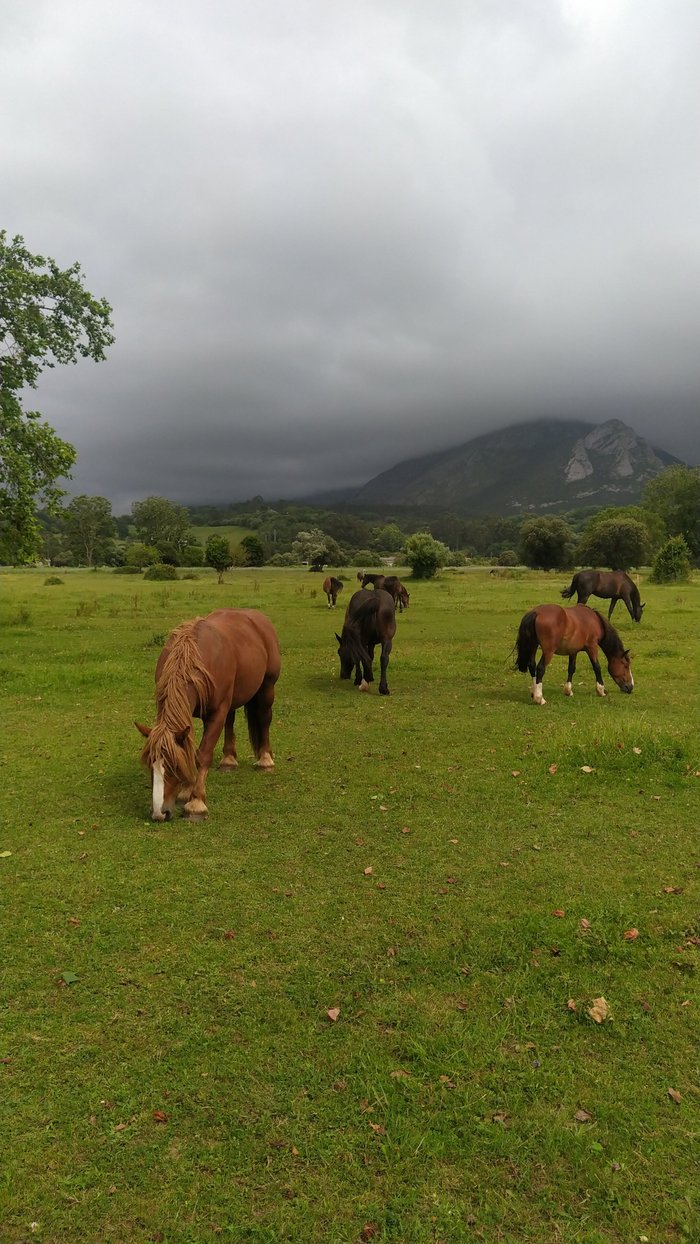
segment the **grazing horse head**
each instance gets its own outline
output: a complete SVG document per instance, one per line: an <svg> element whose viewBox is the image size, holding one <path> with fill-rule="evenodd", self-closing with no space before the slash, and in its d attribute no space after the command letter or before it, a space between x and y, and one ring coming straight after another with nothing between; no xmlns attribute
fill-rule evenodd
<svg viewBox="0 0 700 1244"><path fill-rule="evenodd" d="M166 821L171 819L176 799L181 790L191 788L195 781L197 772L195 747L192 729L190 725L176 731L159 721L153 729L135 722L138 730L146 739L141 756L142 763L152 772L152 820L157 821Z"/></svg>
<svg viewBox="0 0 700 1244"><path fill-rule="evenodd" d="M371 666L371 660L359 636L351 625L346 623L343 628L342 636L335 633L335 637L338 641L338 654L340 661L340 680L349 680L356 665L363 666L367 665Z"/></svg>
<svg viewBox="0 0 700 1244"><path fill-rule="evenodd" d="M634 681L631 670L630 659L630 650L623 648L620 652L608 657L608 668L610 675L622 691L629 694L633 691L634 685Z"/></svg>
<svg viewBox="0 0 700 1244"><path fill-rule="evenodd" d="M642 613L645 607L645 603L634 603L634 622L640 622L642 618Z"/></svg>

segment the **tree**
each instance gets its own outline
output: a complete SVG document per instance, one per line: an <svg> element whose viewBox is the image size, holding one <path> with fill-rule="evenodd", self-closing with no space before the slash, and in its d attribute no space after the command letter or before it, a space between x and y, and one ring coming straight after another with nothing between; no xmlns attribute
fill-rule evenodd
<svg viewBox="0 0 700 1244"><path fill-rule="evenodd" d="M635 519L611 517L601 522L590 522L582 537L577 550L577 559L581 562L608 566L613 570L628 570L633 566L638 566L646 562L649 555L649 536L647 526Z"/></svg>
<svg viewBox="0 0 700 1244"><path fill-rule="evenodd" d="M223 573L233 565L234 559L229 541L223 536L211 535L206 542L204 557L206 564L215 570L218 575L218 582L223 583Z"/></svg>
<svg viewBox="0 0 700 1244"><path fill-rule="evenodd" d="M700 468L680 466L669 467L647 483L642 501L644 508L662 520L667 536L682 536L694 558L700 556Z"/></svg>
<svg viewBox="0 0 700 1244"><path fill-rule="evenodd" d="M418 532L407 539L404 550L406 562L411 566L413 577L419 579L428 579L434 577L438 570L447 563L449 552L445 545L435 539L427 532Z"/></svg>
<svg viewBox="0 0 700 1244"><path fill-rule="evenodd" d="M97 300L85 289L79 264L62 271L53 259L29 253L20 235L9 240L5 231L0 229L0 541L16 561L29 561L37 554L41 537L35 511L38 498L54 512L64 491L57 486L57 480L69 474L77 456L73 447L58 437L36 411L24 412L20 396L25 387L35 388L41 372L58 364L76 363L79 357L101 361L113 340L110 305L104 299Z"/></svg>
<svg viewBox="0 0 700 1244"><path fill-rule="evenodd" d="M311 570L322 570L326 564L338 567L347 564L347 560L334 539L316 527L306 531L299 531L292 545L292 553L297 561L303 563L309 563Z"/></svg>
<svg viewBox="0 0 700 1244"><path fill-rule="evenodd" d="M682 536L675 536L668 540L659 551L655 559L650 580L655 583L670 583L687 581L691 570L690 551L686 542Z"/></svg>
<svg viewBox="0 0 700 1244"><path fill-rule="evenodd" d="M132 507L133 522L138 534L144 542L157 548L172 546L178 551L187 544L191 525L190 516L184 507L159 496L151 496L142 501L134 503Z"/></svg>
<svg viewBox="0 0 700 1244"><path fill-rule="evenodd" d="M241 542L241 547L245 552L247 565L257 567L264 565L265 559L265 550L262 542L258 536L252 534L243 538Z"/></svg>
<svg viewBox="0 0 700 1244"><path fill-rule="evenodd" d="M531 568L545 570L569 568L574 562L575 539L574 533L565 521L556 517L541 517L531 519L524 522L521 529L519 554L521 562Z"/></svg>
<svg viewBox="0 0 700 1244"><path fill-rule="evenodd" d="M64 518L68 543L75 560L79 564L92 567L97 556L104 551L106 542L114 536L115 530L110 501L102 496L81 495L73 498L64 511Z"/></svg>
<svg viewBox="0 0 700 1244"><path fill-rule="evenodd" d="M127 547L125 559L125 564L140 569L158 563L158 551L153 546L149 546L141 542L136 542L131 544Z"/></svg>
<svg viewBox="0 0 700 1244"><path fill-rule="evenodd" d="M642 523L647 531L648 541L648 552L647 556L654 553L666 539L666 531L664 523L658 515L640 505L630 505L628 506L610 506L604 507L594 513L588 520L585 526L584 534L588 533L593 527L612 519L618 520L629 519Z"/></svg>
<svg viewBox="0 0 700 1244"><path fill-rule="evenodd" d="M372 531L372 540L377 550L391 554L398 552L404 547L405 537L396 523L389 523L384 526L376 528Z"/></svg>

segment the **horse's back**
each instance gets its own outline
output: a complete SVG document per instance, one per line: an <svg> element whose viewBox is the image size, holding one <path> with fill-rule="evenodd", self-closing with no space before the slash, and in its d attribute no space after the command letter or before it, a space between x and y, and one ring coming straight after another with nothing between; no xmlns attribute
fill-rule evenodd
<svg viewBox="0 0 700 1244"><path fill-rule="evenodd" d="M261 669L261 677L278 677L281 663L278 638L274 626L268 617L258 610L222 608L212 612L200 620L197 630L197 640L205 663L208 649L211 659L226 667L234 665L238 671L248 669L254 678Z"/></svg>

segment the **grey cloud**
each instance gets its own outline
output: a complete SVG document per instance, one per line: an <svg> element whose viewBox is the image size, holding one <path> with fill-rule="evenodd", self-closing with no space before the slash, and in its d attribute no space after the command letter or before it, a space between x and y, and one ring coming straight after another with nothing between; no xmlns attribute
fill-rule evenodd
<svg viewBox="0 0 700 1244"><path fill-rule="evenodd" d="M539 414L595 418L621 417L670 451L697 461L698 174L691 142L700 11L692 0L637 6L629 0L525 0L521 3L310 2L98 5L60 0L12 7L0 53L4 226L63 263L81 261L89 288L114 303L117 342L106 364L51 371L42 382L36 405L81 452L72 487L107 493L121 506L154 489L181 500L290 495L362 480L405 457Z"/></svg>

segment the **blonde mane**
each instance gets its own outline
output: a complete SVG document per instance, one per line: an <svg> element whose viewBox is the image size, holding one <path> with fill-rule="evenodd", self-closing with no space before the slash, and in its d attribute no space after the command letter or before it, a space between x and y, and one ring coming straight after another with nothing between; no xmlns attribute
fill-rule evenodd
<svg viewBox="0 0 700 1244"><path fill-rule="evenodd" d="M182 624L172 632L169 642L169 649L156 685L157 720L142 751L142 762L150 767L160 759L165 768L190 784L196 779L196 750L192 728L192 708L188 694L189 686L194 689L197 704L203 710L213 692L213 679L202 662L193 629L204 619L199 617ZM184 742L179 742L176 736L185 734Z"/></svg>

